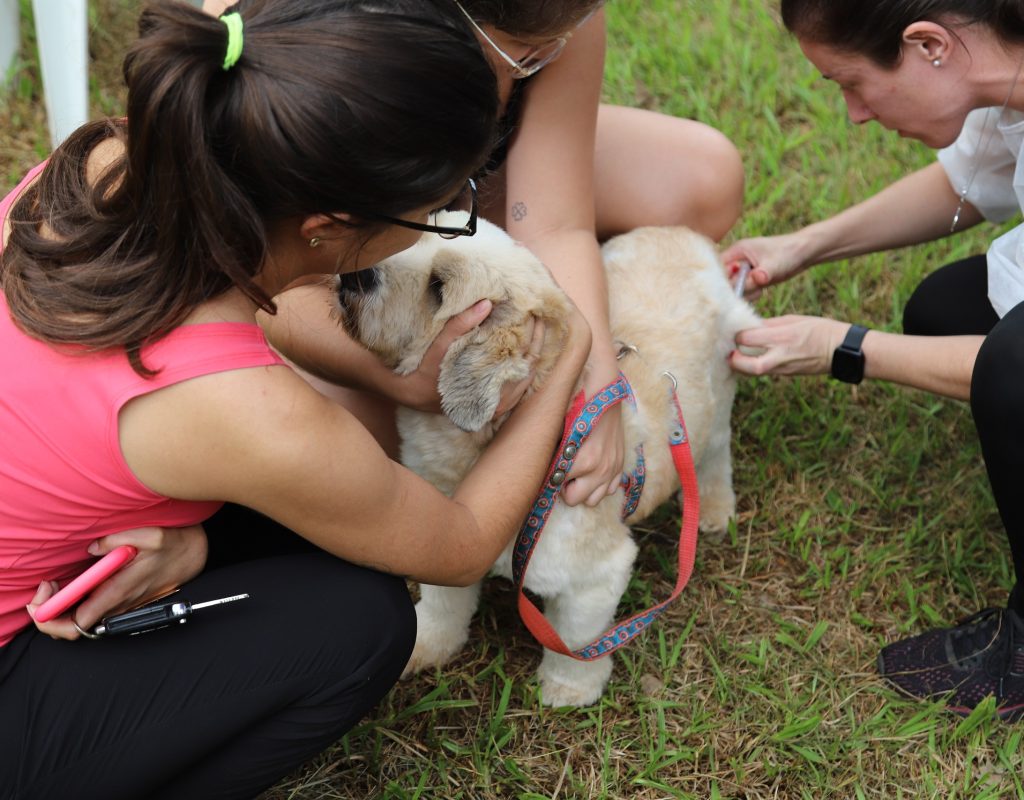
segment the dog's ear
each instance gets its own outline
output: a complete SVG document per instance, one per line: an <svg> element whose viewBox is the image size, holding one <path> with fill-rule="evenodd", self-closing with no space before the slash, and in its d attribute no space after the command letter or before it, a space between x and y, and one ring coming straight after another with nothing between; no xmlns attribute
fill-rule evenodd
<svg viewBox="0 0 1024 800"><path fill-rule="evenodd" d="M452 343L441 362L438 383L442 410L455 425L467 432L478 432L493 418L499 403L502 388L506 382L523 380L530 373L530 364L523 354L529 345L527 338L530 317L517 311L508 303L498 303L489 316L479 327Z"/></svg>

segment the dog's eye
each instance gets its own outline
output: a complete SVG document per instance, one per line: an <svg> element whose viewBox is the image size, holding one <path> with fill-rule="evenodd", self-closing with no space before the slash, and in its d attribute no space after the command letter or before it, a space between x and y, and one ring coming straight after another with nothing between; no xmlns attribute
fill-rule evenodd
<svg viewBox="0 0 1024 800"><path fill-rule="evenodd" d="M443 296L444 283L437 273L432 273L428 283L428 290L435 301L439 306L442 302Z"/></svg>

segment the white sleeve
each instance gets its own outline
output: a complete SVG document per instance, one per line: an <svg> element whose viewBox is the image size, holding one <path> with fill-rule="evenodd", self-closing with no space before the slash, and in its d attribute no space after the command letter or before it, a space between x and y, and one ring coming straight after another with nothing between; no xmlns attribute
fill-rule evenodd
<svg viewBox="0 0 1024 800"><path fill-rule="evenodd" d="M998 129L999 110L995 108L973 110L968 114L962 132L954 143L938 152L938 159L944 168L957 196L967 188L965 200L978 209L987 220L1001 222L1020 212L1020 208L1013 184L1016 167L1016 155L1010 151Z"/></svg>

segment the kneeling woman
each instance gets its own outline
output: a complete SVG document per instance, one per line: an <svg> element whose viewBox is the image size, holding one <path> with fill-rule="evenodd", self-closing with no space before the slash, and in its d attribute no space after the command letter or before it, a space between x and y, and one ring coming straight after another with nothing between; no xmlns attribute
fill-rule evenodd
<svg viewBox="0 0 1024 800"><path fill-rule="evenodd" d="M477 581L514 534L541 479L590 343L587 325L574 316L566 349L550 382L520 407L451 499L394 462L351 414L313 390L270 350L254 317L283 287L308 275L355 271L408 246L431 224L430 211L461 195L493 142L496 108L494 77L457 10L447 14L417 0L389 0L387 13L347 0L245 0L221 20L183 3L154 3L141 15L141 38L127 55L128 120L93 123L78 131L0 206L4 238L0 276L0 636L0 780L5 798L251 797L342 735L396 680L414 642L414 617L401 575L444 585ZM105 615L178 586L193 603L246 592L251 598L196 617L188 626L132 638L88 641L77 636ZM33 627L32 611L97 555L125 543L137 546L138 556L70 615ZM449 323L449 338L474 326L489 310L482 305ZM207 565L207 538L217 560Z"/></svg>

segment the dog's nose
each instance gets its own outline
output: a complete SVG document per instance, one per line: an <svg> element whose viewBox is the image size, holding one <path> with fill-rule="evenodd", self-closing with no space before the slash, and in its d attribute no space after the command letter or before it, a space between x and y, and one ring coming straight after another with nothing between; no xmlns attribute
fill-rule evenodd
<svg viewBox="0 0 1024 800"><path fill-rule="evenodd" d="M339 293L348 292L358 294L363 294L368 293L376 289L379 284L379 276L377 267L373 267L354 272L342 273L339 277Z"/></svg>

